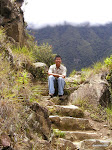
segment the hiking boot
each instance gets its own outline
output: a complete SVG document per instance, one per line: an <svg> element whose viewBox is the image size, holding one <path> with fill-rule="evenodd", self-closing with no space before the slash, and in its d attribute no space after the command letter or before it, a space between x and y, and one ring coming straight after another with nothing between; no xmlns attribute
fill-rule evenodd
<svg viewBox="0 0 112 150"><path fill-rule="evenodd" d="M59 95L59 100L63 101L64 99L63 95Z"/></svg>
<svg viewBox="0 0 112 150"><path fill-rule="evenodd" d="M50 98L53 98L54 97L53 93L51 96L50 94Z"/></svg>
<svg viewBox="0 0 112 150"><path fill-rule="evenodd" d="M67 99L67 95L59 95L59 100L61 100L62 101Z"/></svg>

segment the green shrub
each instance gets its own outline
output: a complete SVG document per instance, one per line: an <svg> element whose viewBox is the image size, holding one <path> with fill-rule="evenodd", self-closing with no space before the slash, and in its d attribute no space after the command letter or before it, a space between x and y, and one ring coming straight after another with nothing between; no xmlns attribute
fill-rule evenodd
<svg viewBox="0 0 112 150"><path fill-rule="evenodd" d="M55 136L61 138L65 137L65 132L58 129L53 129L53 132Z"/></svg>
<svg viewBox="0 0 112 150"><path fill-rule="evenodd" d="M70 73L70 77L74 76L76 74L76 70L74 70Z"/></svg>
<svg viewBox="0 0 112 150"><path fill-rule="evenodd" d="M96 73L100 71L102 67L103 64L100 62L98 62L94 64L93 67L93 68Z"/></svg>
<svg viewBox="0 0 112 150"><path fill-rule="evenodd" d="M55 54L52 53L52 47L50 45L42 43L44 44L40 46L35 46L35 48L33 52L33 56L35 57L35 61L38 62L42 62L46 64L47 64L48 67L54 63L54 60Z"/></svg>
<svg viewBox="0 0 112 150"><path fill-rule="evenodd" d="M25 56L29 58L31 60L33 60L33 54L32 49L31 51L28 47L24 46L22 48L20 47L14 47L12 50L14 54L15 52L16 56L17 54L21 56Z"/></svg>
<svg viewBox="0 0 112 150"><path fill-rule="evenodd" d="M17 82L22 84L26 84L27 85L29 80L28 73L28 71L27 73L24 69L24 71L20 72L17 73Z"/></svg>
<svg viewBox="0 0 112 150"><path fill-rule="evenodd" d="M104 60L105 66L110 68L111 70L112 68L112 55L109 57L108 57Z"/></svg>
<svg viewBox="0 0 112 150"><path fill-rule="evenodd" d="M28 33L30 31L26 31L26 38L27 36L26 44L28 48L32 53L32 57L33 57L35 62L41 62L45 63L48 67L54 63L54 60L55 54L52 53L52 46L47 43L46 44L44 43L40 45L36 44L38 43L34 41L34 37Z"/></svg>
<svg viewBox="0 0 112 150"><path fill-rule="evenodd" d="M107 108L105 109L107 116L107 121L108 125L112 127L112 108Z"/></svg>

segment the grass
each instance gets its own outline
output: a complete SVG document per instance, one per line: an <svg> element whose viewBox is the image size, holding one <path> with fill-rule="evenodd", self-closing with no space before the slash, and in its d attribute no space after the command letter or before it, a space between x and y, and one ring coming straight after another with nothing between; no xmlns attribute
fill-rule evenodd
<svg viewBox="0 0 112 150"><path fill-rule="evenodd" d="M82 99L80 98L78 99L71 104L80 106L80 108L84 111L86 108L87 110L88 104L87 105L88 100L86 99Z"/></svg>
<svg viewBox="0 0 112 150"><path fill-rule="evenodd" d="M82 83L89 78L95 74L97 74L103 72L108 72L110 70L111 72L112 66L112 54L109 58L108 56L106 59L105 58L103 62L99 62L93 63L95 64L90 67L86 68L82 68L81 71L80 83ZM70 74L70 77L74 77L76 73L76 70L72 70L74 71ZM74 82L76 82L75 80Z"/></svg>
<svg viewBox="0 0 112 150"><path fill-rule="evenodd" d="M3 43L5 42L6 38L6 36L5 31L3 27L0 27L0 43L4 44Z"/></svg>
<svg viewBox="0 0 112 150"><path fill-rule="evenodd" d="M74 76L76 74L76 70L74 70L70 73L70 77Z"/></svg>
<svg viewBox="0 0 112 150"><path fill-rule="evenodd" d="M112 108L108 108L110 107L106 108L105 109L107 116L107 123L112 129Z"/></svg>
<svg viewBox="0 0 112 150"><path fill-rule="evenodd" d="M105 66L109 68L111 71L112 67L112 55L109 57L108 57L104 60Z"/></svg>
<svg viewBox="0 0 112 150"><path fill-rule="evenodd" d="M14 53L18 54L22 56L23 55L29 57L32 61L33 57L33 52L30 50L25 46L21 47L23 48L19 47L15 47L12 49L13 53Z"/></svg>
<svg viewBox="0 0 112 150"><path fill-rule="evenodd" d="M49 108L48 109L50 115L56 114L54 115L58 114L56 113L56 109L53 107Z"/></svg>
<svg viewBox="0 0 112 150"><path fill-rule="evenodd" d="M58 129L53 129L53 134L57 137L61 138L65 137L65 132Z"/></svg>
<svg viewBox="0 0 112 150"><path fill-rule="evenodd" d="M78 82L73 81L75 82L70 83L72 82L66 82L65 88L66 86L66 88L77 87L78 86Z"/></svg>

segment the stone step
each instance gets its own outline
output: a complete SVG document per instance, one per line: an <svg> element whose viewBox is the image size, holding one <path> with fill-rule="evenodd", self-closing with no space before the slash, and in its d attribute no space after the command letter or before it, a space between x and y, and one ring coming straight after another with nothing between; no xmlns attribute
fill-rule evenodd
<svg viewBox="0 0 112 150"><path fill-rule="evenodd" d="M32 90L33 92L38 93L39 93L44 96L45 94L45 96L48 95L48 87L43 86L45 87L43 87L39 86L41 87L36 87L33 89Z"/></svg>
<svg viewBox="0 0 112 150"><path fill-rule="evenodd" d="M39 103L40 105L47 108L49 106L55 105L52 101L48 100L44 101L45 100L40 100Z"/></svg>
<svg viewBox="0 0 112 150"><path fill-rule="evenodd" d="M49 106L47 107L50 113L50 115L56 115L57 114L63 116L67 116L80 118L84 117L84 113L83 112L79 107L72 105L63 105L65 106L61 105L56 105L52 106Z"/></svg>
<svg viewBox="0 0 112 150"><path fill-rule="evenodd" d="M51 100L50 96L42 96L42 100L46 101L47 100Z"/></svg>
<svg viewBox="0 0 112 150"><path fill-rule="evenodd" d="M92 132L88 131L90 132L86 131L87 132L81 131L61 131L64 132L64 138L73 142L74 141L81 141L87 139L99 139L100 138L100 134L99 136L96 132Z"/></svg>
<svg viewBox="0 0 112 150"><path fill-rule="evenodd" d="M74 145L75 144L70 141L62 138L60 138L56 139L58 138L54 138L51 143L53 148L51 149L56 150L77 150L77 147Z"/></svg>
<svg viewBox="0 0 112 150"><path fill-rule="evenodd" d="M77 149L78 150L80 150L81 145L80 147L81 143L76 141L77 142L73 142L73 143Z"/></svg>
<svg viewBox="0 0 112 150"><path fill-rule="evenodd" d="M48 92L48 88L38 88L40 87L33 89L32 91L36 92L37 91L46 91L47 90Z"/></svg>
<svg viewBox="0 0 112 150"><path fill-rule="evenodd" d="M53 127L56 128L57 128L61 130L75 131L76 130L93 130L92 126L90 124L88 119L79 118L69 117L65 117L53 116L49 116L50 119Z"/></svg>
<svg viewBox="0 0 112 150"><path fill-rule="evenodd" d="M87 139L80 142L80 148L78 149L83 150L107 150L105 149L111 150L111 148L108 149L108 148L111 144L111 141L107 140L103 140L93 139Z"/></svg>
<svg viewBox="0 0 112 150"><path fill-rule="evenodd" d="M63 96L63 100L59 100L61 99L57 96L55 96L52 98L49 96L44 96L46 95L42 96L42 98L44 101L48 100L52 101L55 105L67 105L68 103L68 96L66 95Z"/></svg>
<svg viewBox="0 0 112 150"><path fill-rule="evenodd" d="M65 139L68 140L73 141L71 142L81 141L87 139L100 139L101 137L101 135L96 133L97 132L89 131L62 131L58 129L53 129L54 136L60 138L60 137Z"/></svg>

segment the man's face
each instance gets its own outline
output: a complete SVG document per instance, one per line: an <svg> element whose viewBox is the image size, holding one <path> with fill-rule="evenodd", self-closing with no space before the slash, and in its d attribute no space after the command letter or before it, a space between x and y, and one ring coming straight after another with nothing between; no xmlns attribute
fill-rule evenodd
<svg viewBox="0 0 112 150"><path fill-rule="evenodd" d="M62 61L60 57L57 57L55 60L56 65L60 65Z"/></svg>

